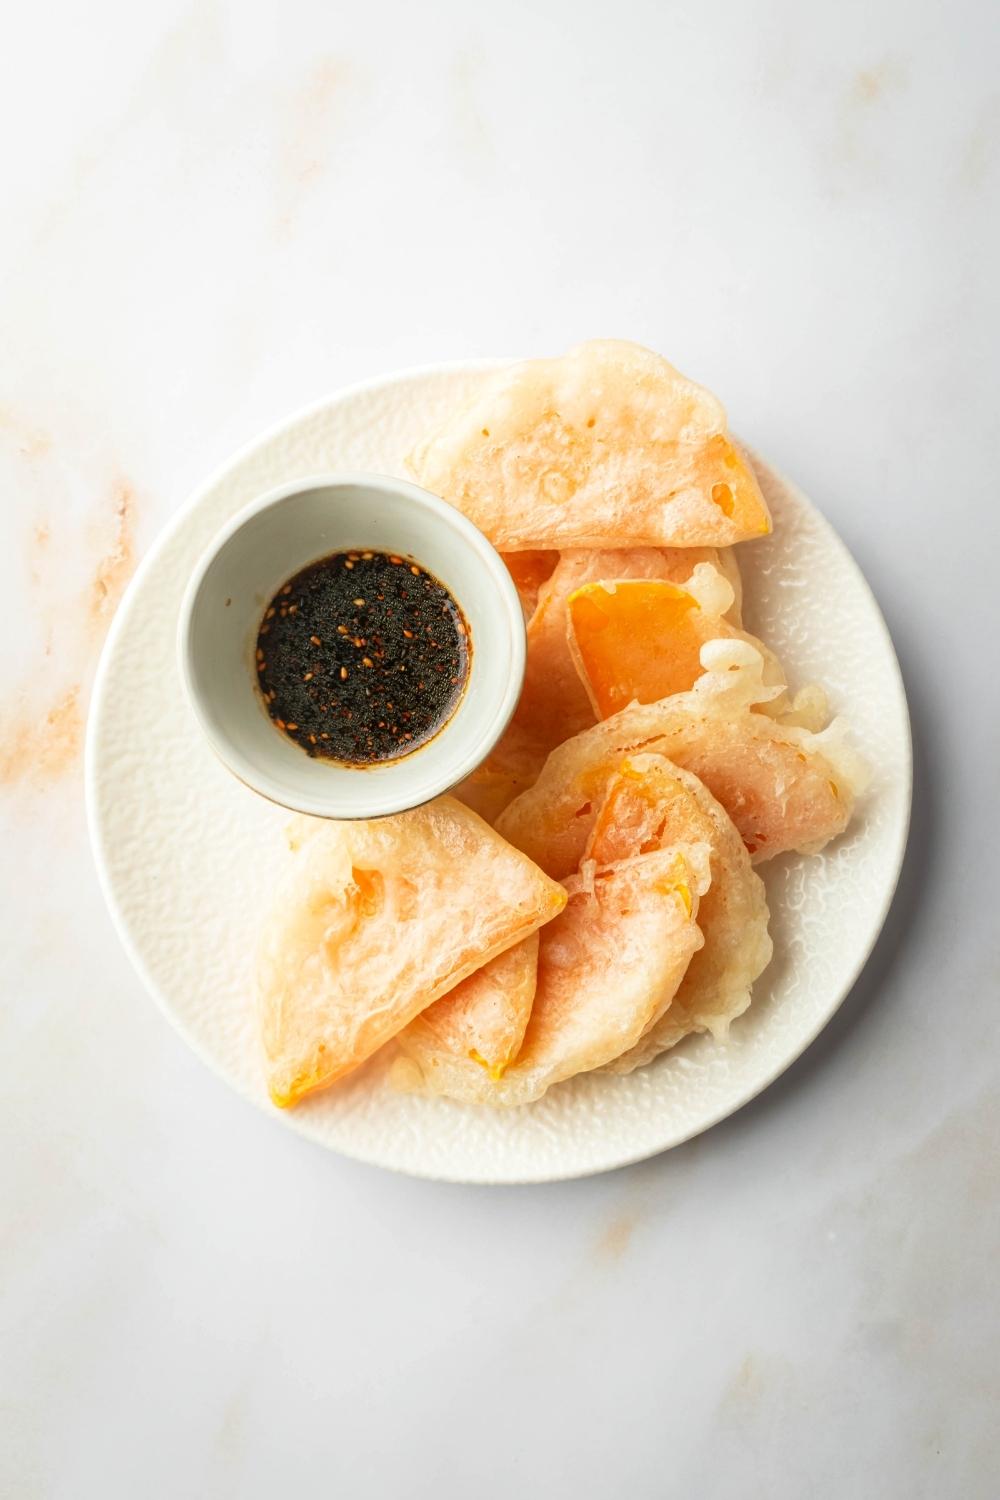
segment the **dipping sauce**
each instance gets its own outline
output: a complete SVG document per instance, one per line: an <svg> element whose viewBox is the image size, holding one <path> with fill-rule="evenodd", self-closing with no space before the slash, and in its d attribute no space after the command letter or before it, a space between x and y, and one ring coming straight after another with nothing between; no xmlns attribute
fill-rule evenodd
<svg viewBox="0 0 1000 1500"><path fill-rule="evenodd" d="M271 601L260 625L256 650L258 681L268 713L277 728L311 755L359 766L394 760L413 751L437 734L456 710L467 682L471 647L468 626L455 599L440 581L409 557L375 551L338 552L309 565L284 584Z"/></svg>

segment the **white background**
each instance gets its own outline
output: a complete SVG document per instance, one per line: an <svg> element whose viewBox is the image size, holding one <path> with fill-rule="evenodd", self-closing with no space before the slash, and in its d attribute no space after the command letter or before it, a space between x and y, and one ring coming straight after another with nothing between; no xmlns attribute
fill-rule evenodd
<svg viewBox="0 0 1000 1500"><path fill-rule="evenodd" d="M181 3L20 6L0 49L0 540L4 569L0 775L3 821L0 1494L20 1500L259 1500L279 1495L632 1497L990 1499L998 1493L1000 1123L998 443L998 51L987 4L614 3ZM812 494L854 550L881 600L901 657L915 722L917 784L911 849L895 909L865 976L821 1041L769 1093L731 1121L669 1155L600 1179L534 1189L457 1188L397 1178L314 1149L227 1093L169 1030L128 969L96 890L81 808L80 727L99 641L132 565L196 482L263 426L339 385L397 366L468 355L553 352L595 334L641 339L720 392L738 431Z"/></svg>

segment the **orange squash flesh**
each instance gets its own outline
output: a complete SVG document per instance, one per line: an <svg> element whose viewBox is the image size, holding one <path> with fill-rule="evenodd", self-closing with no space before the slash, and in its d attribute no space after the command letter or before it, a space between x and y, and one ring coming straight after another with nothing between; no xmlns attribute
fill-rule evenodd
<svg viewBox="0 0 1000 1500"><path fill-rule="evenodd" d="M519 594L526 620L530 620L537 604L539 591L553 572L559 560L559 552L544 550L526 550L526 551L503 554L503 560Z"/></svg>
<svg viewBox="0 0 1000 1500"><path fill-rule="evenodd" d="M689 689L701 673L699 650L706 639L733 634L726 622L716 617L706 618L693 596L672 583L654 580L617 583L613 585L587 584L575 592L568 601L570 646L598 717L604 719L635 700L646 703Z"/></svg>

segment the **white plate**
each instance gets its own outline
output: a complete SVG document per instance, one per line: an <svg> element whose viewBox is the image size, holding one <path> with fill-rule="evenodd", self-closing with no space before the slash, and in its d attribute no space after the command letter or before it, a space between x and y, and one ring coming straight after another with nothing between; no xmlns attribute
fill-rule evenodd
<svg viewBox="0 0 1000 1500"><path fill-rule="evenodd" d="M299 414L239 454L192 499L144 560L118 612L102 658L88 730L87 795L93 844L108 903L124 944L147 987L189 1044L225 1080L287 1127L360 1160L428 1177L477 1182L544 1181L596 1172L647 1157L695 1135L737 1109L774 1080L813 1041L854 983L883 924L902 863L910 808L911 756L907 708L897 661L881 614L860 572L833 530L800 492L760 463L757 468L776 522L773 537L741 547L748 625L778 651L794 683L822 679L876 771L848 834L819 858L786 857L764 866L776 955L726 1046L695 1037L632 1076L587 1075L553 1089L541 1102L513 1111L491 1111L395 1094L377 1063L289 1112L272 1110L263 1084L254 1026L252 959L257 924L283 857L284 814L241 786L215 760L186 705L178 674L175 640L180 599L198 558L217 530L247 501L283 482L326 470L371 470L401 475L403 454L470 392L493 362L405 372L349 389Z"/></svg>

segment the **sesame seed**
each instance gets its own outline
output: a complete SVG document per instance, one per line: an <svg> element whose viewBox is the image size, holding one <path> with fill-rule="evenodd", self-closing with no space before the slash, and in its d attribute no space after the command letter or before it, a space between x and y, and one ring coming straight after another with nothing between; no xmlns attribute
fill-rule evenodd
<svg viewBox="0 0 1000 1500"><path fill-rule="evenodd" d="M439 580L406 555L357 548L314 563L286 583L268 605L255 642L261 694L272 719L311 754L336 756L364 763L408 753L453 712L466 669L467 631L460 625L461 613ZM346 571L365 561L364 590L353 598ZM355 611L351 624L342 618L347 604ZM351 668L346 647L352 647L357 670ZM311 644L316 653L310 661L304 645ZM320 733L320 722L331 725L330 733ZM273 629L265 647L264 634L273 621ZM400 703L388 699L388 692L396 692Z"/></svg>

